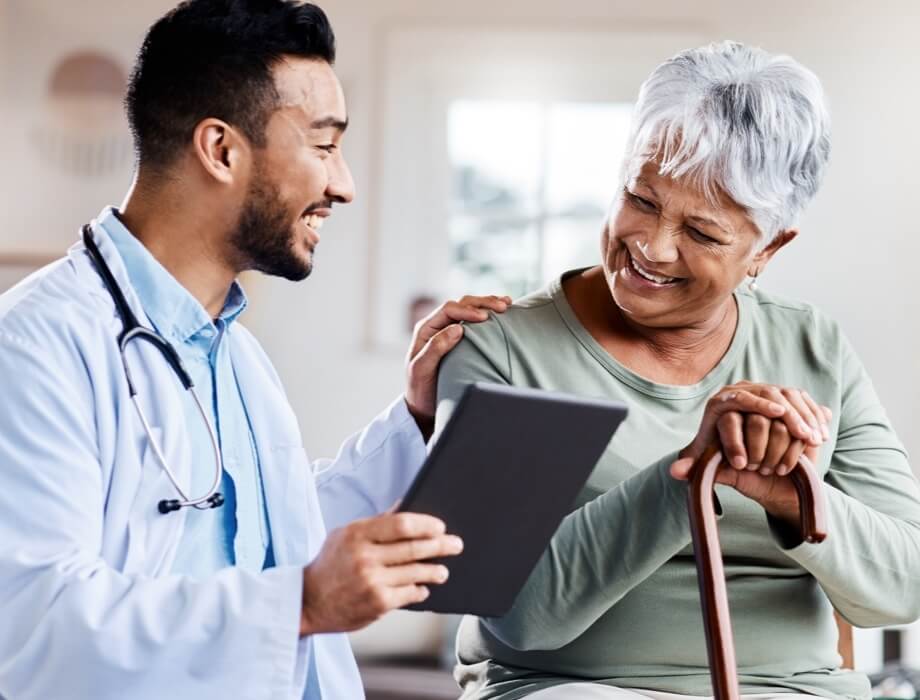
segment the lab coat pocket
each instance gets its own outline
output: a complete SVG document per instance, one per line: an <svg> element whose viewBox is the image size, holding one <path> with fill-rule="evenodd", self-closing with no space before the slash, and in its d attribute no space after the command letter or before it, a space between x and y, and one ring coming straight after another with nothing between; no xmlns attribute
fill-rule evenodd
<svg viewBox="0 0 920 700"><path fill-rule="evenodd" d="M185 509L167 514L160 514L157 504L164 499L178 498L178 494L165 472L148 440L146 440L141 461L141 477L128 520L127 529L127 554L123 573L134 574L159 575L166 559L174 553L185 517ZM163 429L158 427L151 427L151 435L158 445L162 445Z"/></svg>

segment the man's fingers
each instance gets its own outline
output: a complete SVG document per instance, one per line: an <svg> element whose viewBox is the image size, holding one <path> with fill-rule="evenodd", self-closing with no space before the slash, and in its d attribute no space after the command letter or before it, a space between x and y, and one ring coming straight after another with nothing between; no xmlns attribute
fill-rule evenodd
<svg viewBox="0 0 920 700"><path fill-rule="evenodd" d="M439 537L420 539L414 539L378 545L377 554L381 563L388 565L398 565L441 557L458 555L463 549L463 542L459 537L452 535L443 535Z"/></svg>
<svg viewBox="0 0 920 700"><path fill-rule="evenodd" d="M443 329L432 337L420 351L416 353L410 363L410 373L415 376L434 376L443 357L454 348L463 336L463 328L458 324L453 324Z"/></svg>
<svg viewBox="0 0 920 700"><path fill-rule="evenodd" d="M510 298L494 296L482 297L467 296L458 301L450 301L443 304L417 324L415 331L413 347L409 357L414 357L421 348L433 337L447 326L463 321L470 322L483 322L489 317L489 311L502 313L507 309L511 302Z"/></svg>
<svg viewBox="0 0 920 700"><path fill-rule="evenodd" d="M742 414L732 411L722 415L716 423L723 454L729 465L737 469L742 469L749 463L742 430L743 426L743 419Z"/></svg>
<svg viewBox="0 0 920 700"><path fill-rule="evenodd" d="M441 584L448 580L449 572L446 566L434 564L406 564L397 566L386 567L382 575L381 579L384 584L391 587L400 587L408 585L433 584Z"/></svg>
<svg viewBox="0 0 920 700"><path fill-rule="evenodd" d="M428 598L430 594L429 590L426 586L412 585L411 584L392 589L391 588L388 598L390 609L396 609L404 607L411 604L422 602Z"/></svg>
<svg viewBox="0 0 920 700"><path fill-rule="evenodd" d="M459 305L483 307L501 313L512 303L511 297L504 295L493 295L479 296L467 295L458 300Z"/></svg>
<svg viewBox="0 0 920 700"><path fill-rule="evenodd" d="M417 513L400 512L398 513L381 515L363 522L368 539L377 543L397 542L405 540L437 538L445 533L445 524L439 519L429 515Z"/></svg>

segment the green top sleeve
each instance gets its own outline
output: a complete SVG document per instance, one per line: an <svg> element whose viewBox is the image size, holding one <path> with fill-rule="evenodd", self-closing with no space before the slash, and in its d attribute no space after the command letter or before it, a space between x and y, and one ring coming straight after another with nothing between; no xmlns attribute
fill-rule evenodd
<svg viewBox="0 0 920 700"><path fill-rule="evenodd" d="M789 556L816 578L837 610L852 624L863 627L908 623L920 618L920 596L915 595L920 586L920 490L910 468L907 456L890 423L865 370L849 343L841 336L838 375L842 381L836 444L825 479L825 489L829 537L821 544L803 543L775 522L770 522L773 534Z"/></svg>
<svg viewBox="0 0 920 700"><path fill-rule="evenodd" d="M484 618L484 623L501 642L517 650L557 649L578 637L610 607L691 542L686 485L671 478L667 471L677 454L669 454L570 514L563 522L508 613L500 618ZM508 383L512 377L500 323L496 320L467 330L465 338L443 362L440 375L436 432L442 428L466 385L475 381Z"/></svg>

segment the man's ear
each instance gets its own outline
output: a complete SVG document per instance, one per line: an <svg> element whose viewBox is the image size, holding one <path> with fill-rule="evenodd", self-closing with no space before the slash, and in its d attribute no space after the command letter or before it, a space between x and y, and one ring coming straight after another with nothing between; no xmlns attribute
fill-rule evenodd
<svg viewBox="0 0 920 700"><path fill-rule="evenodd" d="M193 136L193 144L195 156L207 174L222 184L231 184L241 176L241 170L249 156L250 150L248 143L237 130L221 120L213 118L203 119L196 127Z"/></svg>
<svg viewBox="0 0 920 700"><path fill-rule="evenodd" d="M747 275L755 277L761 273L767 264L778 251L796 238L799 232L797 229L789 229L779 232L768 245L754 256Z"/></svg>

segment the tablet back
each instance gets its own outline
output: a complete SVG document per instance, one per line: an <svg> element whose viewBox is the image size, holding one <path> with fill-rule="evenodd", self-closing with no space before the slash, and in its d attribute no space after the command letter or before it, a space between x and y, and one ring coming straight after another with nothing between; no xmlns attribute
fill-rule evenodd
<svg viewBox="0 0 920 700"><path fill-rule="evenodd" d="M627 412L623 403L571 396L532 389L477 383L468 387L401 504L400 510L432 514L444 520L448 532L461 536L465 544L463 554L441 560L451 571L446 584L431 586L429 599L409 609L494 616L506 613L601 456Z"/></svg>

